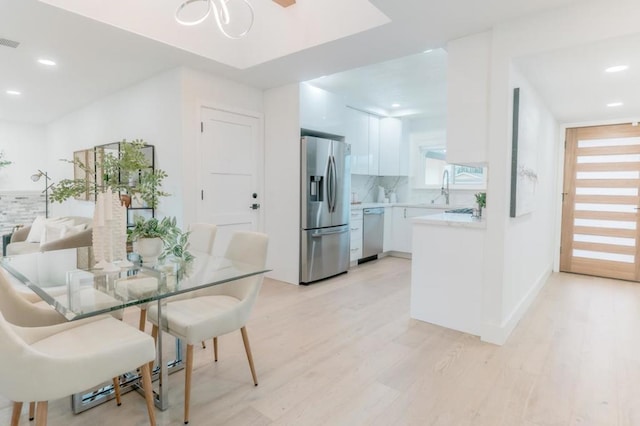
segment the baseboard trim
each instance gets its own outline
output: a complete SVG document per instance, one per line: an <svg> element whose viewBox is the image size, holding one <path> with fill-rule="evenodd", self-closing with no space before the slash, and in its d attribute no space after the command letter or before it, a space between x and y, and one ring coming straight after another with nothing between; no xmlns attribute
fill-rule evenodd
<svg viewBox="0 0 640 426"><path fill-rule="evenodd" d="M519 322L528 310L551 275L553 266L551 264L538 278L535 283L510 314L501 324L489 323L485 323L481 337L482 341L499 345L503 345L507 340Z"/></svg>

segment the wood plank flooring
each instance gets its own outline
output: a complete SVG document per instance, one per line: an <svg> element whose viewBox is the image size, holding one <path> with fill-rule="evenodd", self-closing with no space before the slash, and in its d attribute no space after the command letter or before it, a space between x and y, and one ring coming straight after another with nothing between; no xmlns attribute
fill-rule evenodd
<svg viewBox="0 0 640 426"><path fill-rule="evenodd" d="M196 348L191 407L191 425L490 425L640 425L640 285L632 283L567 274L554 274L504 347L483 343L477 337L409 319L410 260L386 258L359 266L342 276L306 287L266 280L248 328L260 386L254 388L239 332L220 337L219 361L214 364L212 341L206 349ZM147 425L144 399L133 392L124 396L121 408L111 402L78 415L71 414L68 397L49 403L49 425ZM182 425L184 372L170 376L171 409L157 413L158 425ZM10 424L11 406L4 398L0 402L0 424ZM132 308L124 319L136 326L138 311ZM20 424L29 424L25 409Z"/></svg>

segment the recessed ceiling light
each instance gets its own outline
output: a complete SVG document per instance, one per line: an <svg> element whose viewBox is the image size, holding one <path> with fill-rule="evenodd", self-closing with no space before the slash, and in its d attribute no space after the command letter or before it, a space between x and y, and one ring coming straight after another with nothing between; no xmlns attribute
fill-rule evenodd
<svg viewBox="0 0 640 426"><path fill-rule="evenodd" d="M616 107L621 106L624 104L621 102L615 102L611 103L609 103L608 102L607 107Z"/></svg>
<svg viewBox="0 0 640 426"><path fill-rule="evenodd" d="M6 92L8 95L12 95L17 96L21 95L21 92L16 90L13 90L9 89L11 90L6 90Z"/></svg>
<svg viewBox="0 0 640 426"><path fill-rule="evenodd" d="M37 62L43 65L50 66L55 66L56 64L56 62L52 60L43 58L41 58L37 60Z"/></svg>
<svg viewBox="0 0 640 426"><path fill-rule="evenodd" d="M605 69L606 72L611 73L620 72L625 70L629 68L627 65L616 65L618 66L613 66Z"/></svg>
<svg viewBox="0 0 640 426"><path fill-rule="evenodd" d="M402 106L398 103L393 103L391 106L394 108L395 108Z"/></svg>
<svg viewBox="0 0 640 426"><path fill-rule="evenodd" d="M429 53L433 51L433 49L429 49L427 50L426 50L422 53Z"/></svg>

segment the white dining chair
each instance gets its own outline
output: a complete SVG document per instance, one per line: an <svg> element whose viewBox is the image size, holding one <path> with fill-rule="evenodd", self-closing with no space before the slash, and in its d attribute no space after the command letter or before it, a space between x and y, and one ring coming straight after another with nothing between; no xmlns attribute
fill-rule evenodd
<svg viewBox="0 0 640 426"><path fill-rule="evenodd" d="M43 327L66 323L67 319L45 302L32 303L23 297L22 293L15 288L5 270L0 268L0 312L4 317L5 321L15 326L24 327ZM121 405L121 399L119 381L118 377L113 377L113 383L117 406ZM29 420L33 420L35 415L35 402L31 401L29 407ZM85 323L96 321L104 317L92 317L82 321ZM20 416L20 410L13 414ZM80 321L72 324L81 325Z"/></svg>
<svg viewBox="0 0 640 426"><path fill-rule="evenodd" d="M192 298L168 302L162 310L163 317L161 321L164 331L184 341L187 345L186 350L184 417L185 425L189 420L189 412L191 381L193 366L193 344L213 338L214 344L214 358L217 362L217 337L240 329L255 387L258 383L246 328L246 324L257 298L263 279L263 273L231 282L196 291ZM225 254L225 258L232 262L236 261L264 268L267 254L268 238L265 234L243 231L234 233ZM157 306L149 307L149 320L153 325L153 335L157 336L159 324Z"/></svg>
<svg viewBox="0 0 640 426"><path fill-rule="evenodd" d="M204 257L205 258L209 256L213 253L213 248L217 229L216 225L204 223L194 223L189 226L188 231L190 232L188 238L188 250L194 257L194 268L198 269L198 263L202 262ZM139 329L144 332L146 325L147 310L150 304L144 304L139 306L140 310L139 325Z"/></svg>
<svg viewBox="0 0 640 426"><path fill-rule="evenodd" d="M155 357L155 346L152 338L136 329L111 317L102 317L94 321L74 321L46 327L19 327L8 323L0 313L0 362L0 394L14 401L12 424L17 426L23 402L37 401L36 416L36 426L46 426L48 401L80 392L109 380L120 374L140 368L142 376L150 425L155 425L155 418L149 364Z"/></svg>

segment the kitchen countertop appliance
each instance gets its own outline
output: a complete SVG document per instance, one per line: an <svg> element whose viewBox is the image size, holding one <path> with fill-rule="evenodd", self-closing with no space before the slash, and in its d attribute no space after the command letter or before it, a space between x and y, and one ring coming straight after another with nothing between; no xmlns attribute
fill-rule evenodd
<svg viewBox="0 0 640 426"><path fill-rule="evenodd" d="M306 284L348 271L350 258L350 231L349 227L350 207L350 146L341 141L304 135L301 139L301 215L300 282Z"/></svg>

